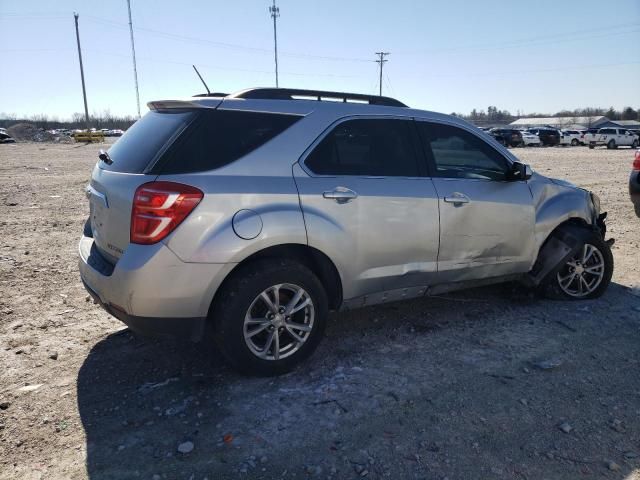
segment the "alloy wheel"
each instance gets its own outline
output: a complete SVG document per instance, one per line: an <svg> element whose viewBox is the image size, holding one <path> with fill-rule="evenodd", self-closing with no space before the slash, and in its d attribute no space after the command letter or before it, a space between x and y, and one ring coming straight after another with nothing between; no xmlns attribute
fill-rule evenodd
<svg viewBox="0 0 640 480"><path fill-rule="evenodd" d="M262 360L276 361L291 356L301 348L309 338L313 329L315 316L315 310L312 298L305 289L297 285L286 283L271 286L263 291L254 299L245 315L243 330L245 343L251 352Z"/></svg>
<svg viewBox="0 0 640 480"><path fill-rule="evenodd" d="M573 258L569 260L557 274L557 280L560 287L567 295L578 298L584 297L595 291L601 283L605 273L605 262L602 253L593 245L589 244L585 244L582 248Z"/></svg>

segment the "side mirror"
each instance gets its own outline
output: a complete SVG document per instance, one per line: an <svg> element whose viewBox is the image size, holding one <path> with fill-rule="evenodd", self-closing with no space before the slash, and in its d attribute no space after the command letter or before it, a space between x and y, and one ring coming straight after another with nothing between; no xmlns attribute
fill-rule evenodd
<svg viewBox="0 0 640 480"><path fill-rule="evenodd" d="M532 177L533 171L531 167L527 164L517 161L512 163L511 179L515 181L519 181L526 180L530 179Z"/></svg>

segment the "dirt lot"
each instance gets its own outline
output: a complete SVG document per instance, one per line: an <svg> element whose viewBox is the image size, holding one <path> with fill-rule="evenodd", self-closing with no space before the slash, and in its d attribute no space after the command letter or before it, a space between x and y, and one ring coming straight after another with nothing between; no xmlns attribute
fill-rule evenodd
<svg viewBox="0 0 640 480"><path fill-rule="evenodd" d="M514 152L542 173L570 180L599 194L609 215L609 233L616 238L614 282L605 296L597 301L555 302L539 299L511 284L333 315L324 342L311 360L296 372L274 379L244 378L229 370L210 346L139 339L89 301L76 272L76 244L88 211L83 192L100 146L19 144L0 146L0 452L0 479L114 478L169 479L283 478L548 479L597 478L640 480L640 220L635 217L625 189L633 152L578 148L518 149Z"/></svg>

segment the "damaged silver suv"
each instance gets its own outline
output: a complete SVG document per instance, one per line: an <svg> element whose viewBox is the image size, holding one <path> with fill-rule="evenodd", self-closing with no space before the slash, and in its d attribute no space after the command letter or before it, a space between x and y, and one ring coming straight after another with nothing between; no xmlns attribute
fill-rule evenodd
<svg viewBox="0 0 640 480"><path fill-rule="evenodd" d="M388 97L317 91L281 89L252 89L229 95L151 102L150 111L107 151L101 153L87 189L91 213L79 245L81 277L88 291L107 311L141 334L181 335L196 340L211 336L230 363L243 372L268 375L285 372L309 356L322 338L328 312L429 295L462 288L516 280L551 297L570 300L600 297L611 281L613 261L597 196L570 184L535 173L499 143L470 124L452 116L412 109Z"/></svg>

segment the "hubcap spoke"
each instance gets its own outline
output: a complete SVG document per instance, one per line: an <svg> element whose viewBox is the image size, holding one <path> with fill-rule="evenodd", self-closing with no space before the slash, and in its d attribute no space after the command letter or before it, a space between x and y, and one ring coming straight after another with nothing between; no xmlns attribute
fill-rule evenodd
<svg viewBox="0 0 640 480"><path fill-rule="evenodd" d="M277 313L278 308L277 307L271 299L268 294L266 290L260 294L262 299L263 299L268 308L271 313Z"/></svg>
<svg viewBox="0 0 640 480"><path fill-rule="evenodd" d="M270 323L270 321L265 318L248 318L245 320L245 324L249 324L249 325L253 324L257 324Z"/></svg>
<svg viewBox="0 0 640 480"><path fill-rule="evenodd" d="M289 324L288 323L285 327L287 331L298 343L302 343L304 342L304 338L303 338L293 331L293 330Z"/></svg>
<svg viewBox="0 0 640 480"><path fill-rule="evenodd" d="M293 314L301 310L307 306L311 302L310 298L308 298L291 310L290 314Z"/></svg>
<svg viewBox="0 0 640 480"><path fill-rule="evenodd" d="M270 324L270 322L266 322L250 332L248 332L245 336L245 338L249 338L253 337L261 332L262 332L268 328Z"/></svg>
<svg viewBox="0 0 640 480"><path fill-rule="evenodd" d="M301 288L299 288L295 295L293 297L286 306L285 313L286 315L290 315L293 311L294 308L298 303L305 293L305 291Z"/></svg>
<svg viewBox="0 0 640 480"><path fill-rule="evenodd" d="M274 337L273 348L273 355L275 360L279 360L280 356L280 340L279 329L275 328L273 333Z"/></svg>
<svg viewBox="0 0 640 480"><path fill-rule="evenodd" d="M285 325L291 329L292 329L305 332L310 332L312 329L312 327L308 325L293 323L295 322L286 322L286 324Z"/></svg>
<svg viewBox="0 0 640 480"><path fill-rule="evenodd" d="M275 330L270 333L268 338L263 348L262 352L265 357L268 355L270 348L274 340L277 330Z"/></svg>

